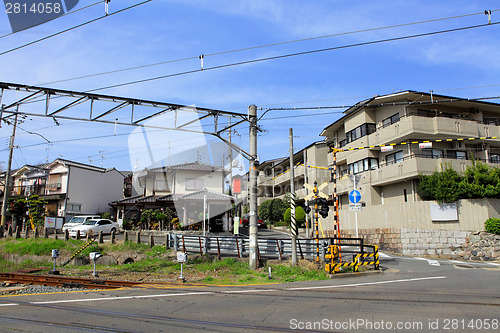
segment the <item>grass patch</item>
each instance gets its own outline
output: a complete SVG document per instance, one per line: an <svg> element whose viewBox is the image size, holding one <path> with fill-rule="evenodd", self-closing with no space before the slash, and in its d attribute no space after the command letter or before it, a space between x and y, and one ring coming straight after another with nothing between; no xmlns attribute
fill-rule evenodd
<svg viewBox="0 0 500 333"><path fill-rule="evenodd" d="M293 281L322 280L329 278L322 268L307 262L298 266L294 266L286 262L274 262L268 266L262 267L256 270L250 269L247 259L227 258L220 260L210 256L191 255L183 267L183 274L189 282L195 283L229 285L236 285L291 282ZM128 241L115 244L106 243L102 244L93 243L80 253L79 257L88 257L90 252L97 252L114 255L120 254L123 258L138 254L140 258L145 258L126 265L101 266L100 270L108 272L113 276L125 275L128 273L144 273L144 276L154 275L166 280L175 280L179 277L181 264L177 262L175 257L168 255L171 250L167 250L162 246L155 246L151 248L146 244L139 244ZM0 240L0 254L9 254L14 253L20 255L42 256L49 258L52 249L59 249L61 253L59 262L71 256L83 247L87 242L83 240L71 240L67 241L40 238L38 239ZM0 270L4 272L30 268L51 267L53 263L48 259L37 261L36 257L18 264L8 261L0 255ZM67 267L68 271L88 271L93 265L76 267ZM272 277L268 277L269 266L271 267Z"/></svg>
<svg viewBox="0 0 500 333"><path fill-rule="evenodd" d="M81 244L83 245L83 241L69 240L69 241L49 239L36 238L25 239L12 239L4 240L0 242L0 251L7 253L14 253L20 255L34 255L38 256L47 255L51 255L52 249L67 250L73 250Z"/></svg>

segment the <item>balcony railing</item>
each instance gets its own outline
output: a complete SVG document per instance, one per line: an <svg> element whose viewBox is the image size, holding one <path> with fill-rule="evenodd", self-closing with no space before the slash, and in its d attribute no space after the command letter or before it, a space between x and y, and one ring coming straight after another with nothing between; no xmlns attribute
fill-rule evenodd
<svg viewBox="0 0 500 333"><path fill-rule="evenodd" d="M46 185L47 189L51 190L60 189L61 189L62 186L61 183L50 183Z"/></svg>

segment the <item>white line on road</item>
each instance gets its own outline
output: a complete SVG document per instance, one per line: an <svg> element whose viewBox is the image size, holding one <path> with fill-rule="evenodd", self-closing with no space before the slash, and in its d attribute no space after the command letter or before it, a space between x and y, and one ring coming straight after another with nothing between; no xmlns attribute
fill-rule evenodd
<svg viewBox="0 0 500 333"><path fill-rule="evenodd" d="M347 287L366 286L371 285L384 284L415 281L427 280L440 279L444 279L447 277L445 276L439 276L435 277L428 277L418 278L406 279L394 280L384 281L370 282L354 284L337 285L331 286L323 286L307 287L287 288L284 290L306 290L319 289L340 288Z"/></svg>
<svg viewBox="0 0 500 333"><path fill-rule="evenodd" d="M435 277L427 277L406 279L382 281L340 285L326 286L302 287L279 289L258 289L248 290L244 289L242 290L228 290L222 291L219 293L252 293L263 292L292 291L307 290L322 289L339 288L363 286L407 282L428 280L441 279L445 279L447 276L437 276ZM88 302L109 301L118 300L151 298L166 297L185 296L214 295L219 292L187 292L185 293L173 293L149 295L127 296L122 296L84 299L74 299L46 301L28 302L27 304L37 305L69 303ZM17 303L0 304L2 307L22 305Z"/></svg>
<svg viewBox="0 0 500 333"><path fill-rule="evenodd" d="M227 294L234 293L245 293L262 292L275 292L280 290L278 289L256 289L252 290L238 290L222 291L222 293L229 293Z"/></svg>
<svg viewBox="0 0 500 333"><path fill-rule="evenodd" d="M162 294L150 295L128 296L124 296L110 297L102 298L80 299L61 300L57 301L48 301L32 302L28 303L37 305L46 304L67 303L76 302L102 301L113 300L136 299L145 298L166 297L179 296L202 295L206 295L215 294L214 292L190 292L188 293L178 293Z"/></svg>
<svg viewBox="0 0 500 333"><path fill-rule="evenodd" d="M20 304L12 303L8 303L6 304L0 304L0 307L5 306L15 306Z"/></svg>

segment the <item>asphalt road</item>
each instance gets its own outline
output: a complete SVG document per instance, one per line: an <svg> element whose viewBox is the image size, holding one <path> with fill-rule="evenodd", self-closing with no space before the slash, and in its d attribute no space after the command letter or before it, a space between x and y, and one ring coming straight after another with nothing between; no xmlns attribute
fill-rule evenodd
<svg viewBox="0 0 500 333"><path fill-rule="evenodd" d="M431 261L425 259L383 256L381 264L385 271L379 274L359 275L320 281L240 287L217 286L161 285L152 284L130 289L29 295L0 297L0 332L48 332L88 331L97 332L254 332L277 331L367 332L498 332L500 316L500 265L463 263L443 260Z"/></svg>

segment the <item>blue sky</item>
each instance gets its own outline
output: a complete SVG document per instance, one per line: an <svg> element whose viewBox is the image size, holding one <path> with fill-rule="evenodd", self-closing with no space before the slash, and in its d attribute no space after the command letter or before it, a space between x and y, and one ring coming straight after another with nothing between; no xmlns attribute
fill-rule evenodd
<svg viewBox="0 0 500 333"><path fill-rule="evenodd" d="M492 22L500 21L500 4L496 1L275 1L248 1L154 0L145 4L27 47L0 56L0 81L84 91L126 82L199 69L201 61L193 59L112 74L56 83L51 82L108 71L287 41L477 13L482 14L421 24L350 34L209 56L204 59L205 68L255 59L488 23L485 9L492 9ZM479 28L431 36L330 51L201 72L99 91L105 94L199 106L244 113L250 104L258 105L260 114L270 107L286 107L351 105L366 98L402 90L434 91L439 94L471 98L500 95L500 24ZM133 168L128 147L133 127L103 125L60 120L58 126L49 118L32 118L21 124L16 139L13 167L39 163L59 157L100 166L129 170ZM295 147L299 149L322 138L318 136L323 128L338 119L340 109L320 111L270 111L260 121L263 131L259 137L258 154L261 161L288 155L288 131L292 126L295 136ZM28 30L0 38L0 53L10 49L104 15L104 4L100 4ZM11 126L3 124L0 130L0 161L6 161ZM236 144L248 149L248 128L246 124L237 127L233 139ZM110 14L140 1L136 0L113 0L110 4ZM0 37L11 33L7 16L2 9L0 13ZM93 136L102 138L90 140L57 142ZM95 2L81 0L75 10ZM39 136L30 134L25 131L36 132L51 141L51 146ZM290 116L325 113L321 116L291 117ZM182 144L173 140L170 145Z"/></svg>

